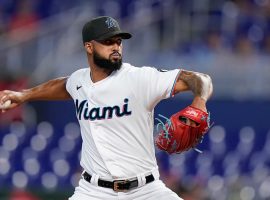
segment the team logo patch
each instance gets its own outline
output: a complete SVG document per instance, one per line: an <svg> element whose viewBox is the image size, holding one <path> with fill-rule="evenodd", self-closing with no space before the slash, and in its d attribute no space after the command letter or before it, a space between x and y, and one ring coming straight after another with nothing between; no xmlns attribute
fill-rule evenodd
<svg viewBox="0 0 270 200"><path fill-rule="evenodd" d="M197 117L198 115L198 113L196 111L192 110L187 110L186 113L187 115Z"/></svg>
<svg viewBox="0 0 270 200"><path fill-rule="evenodd" d="M158 71L163 72L167 72L169 70L161 69L157 69Z"/></svg>
<svg viewBox="0 0 270 200"><path fill-rule="evenodd" d="M110 18L107 18L105 22L108 28L110 28L117 27L117 22L114 20Z"/></svg>

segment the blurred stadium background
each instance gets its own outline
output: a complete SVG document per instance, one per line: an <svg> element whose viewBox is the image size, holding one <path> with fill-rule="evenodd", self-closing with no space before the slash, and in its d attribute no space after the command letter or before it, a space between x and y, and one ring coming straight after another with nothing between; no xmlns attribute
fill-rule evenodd
<svg viewBox="0 0 270 200"><path fill-rule="evenodd" d="M135 36L130 40L124 42L124 60L138 66L147 65L165 69L183 68L207 73L212 76L214 84L214 94L208 106L215 124L198 148L204 151L201 155L192 150L183 154L170 156L157 150L157 156L160 168L161 176L165 183L186 200L251 200L270 199L270 127L269 123L270 103L270 0L113 0L75 0L0 0L0 90L7 89L19 90L26 87L30 87L59 76L66 76L81 67L88 67L81 39L81 29L83 24L92 17L99 15L109 15L119 19L123 29L130 31ZM0 115L0 200L51 200L66 199L72 194L80 175L81 169L79 165L81 140L73 103L69 102L32 102L14 110ZM192 94L183 94L160 103L155 112L168 116L190 103Z"/></svg>

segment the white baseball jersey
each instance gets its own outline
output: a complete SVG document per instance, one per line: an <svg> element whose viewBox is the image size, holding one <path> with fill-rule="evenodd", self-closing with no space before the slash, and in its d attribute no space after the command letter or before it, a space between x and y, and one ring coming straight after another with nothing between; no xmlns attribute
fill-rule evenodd
<svg viewBox="0 0 270 200"><path fill-rule="evenodd" d="M75 104L77 117L80 124L82 137L81 165L89 174L98 174L102 179L127 178L135 177L136 175L148 172L157 167L153 137L153 126L154 128L153 110L157 103L163 99L170 97L177 77L180 70L173 70L165 72L161 72L154 68L150 67L135 67L127 63L123 63L121 69L113 72L110 76L100 81L93 83L90 77L90 68L81 69L73 73L68 79L65 87L72 97Z"/></svg>

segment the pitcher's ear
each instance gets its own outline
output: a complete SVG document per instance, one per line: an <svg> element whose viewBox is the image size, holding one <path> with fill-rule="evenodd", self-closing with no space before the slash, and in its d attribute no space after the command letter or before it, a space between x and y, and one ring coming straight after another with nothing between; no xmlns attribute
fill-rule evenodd
<svg viewBox="0 0 270 200"><path fill-rule="evenodd" d="M93 44L90 42L85 42L84 45L85 49L88 53L92 53L93 51Z"/></svg>

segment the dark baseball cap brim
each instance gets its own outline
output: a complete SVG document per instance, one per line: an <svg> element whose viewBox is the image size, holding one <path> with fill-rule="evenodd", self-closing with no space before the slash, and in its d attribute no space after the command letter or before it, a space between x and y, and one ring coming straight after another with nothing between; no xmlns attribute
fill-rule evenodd
<svg viewBox="0 0 270 200"><path fill-rule="evenodd" d="M113 37L118 36L122 38L123 39L129 39L133 36L131 34L127 32L117 31L112 31L114 32L109 32L102 35L95 39L96 40L103 40Z"/></svg>

